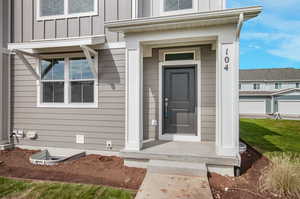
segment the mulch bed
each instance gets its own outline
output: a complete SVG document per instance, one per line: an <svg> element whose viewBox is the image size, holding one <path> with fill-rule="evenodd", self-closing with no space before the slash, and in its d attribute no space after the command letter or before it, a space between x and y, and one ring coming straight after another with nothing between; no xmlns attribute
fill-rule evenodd
<svg viewBox="0 0 300 199"><path fill-rule="evenodd" d="M145 169L126 167L124 164L123 159L113 156L89 155L86 156L77 160L67 161L54 166L44 166L34 165L29 162L29 157L38 151L18 149L20 148L13 149L15 150L0 151L0 161L4 162L0 166L0 176L42 180L58 181L104 185L137 190L143 181L146 171Z"/></svg>
<svg viewBox="0 0 300 199"><path fill-rule="evenodd" d="M261 193L259 190L259 179L262 174L263 170L270 164L269 160L254 149L247 145L247 151L241 155L242 160L241 171L241 176L237 177L233 177L223 176L213 173L209 174L209 180L212 192L215 199L277 199L280 197L276 197L270 193Z"/></svg>

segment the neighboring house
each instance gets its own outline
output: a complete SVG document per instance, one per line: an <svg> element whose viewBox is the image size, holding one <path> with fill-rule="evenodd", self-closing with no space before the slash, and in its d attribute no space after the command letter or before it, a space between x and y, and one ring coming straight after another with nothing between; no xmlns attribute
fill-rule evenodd
<svg viewBox="0 0 300 199"><path fill-rule="evenodd" d="M300 69L288 68L281 68L275 69L262 69L244 70L240 70L240 82L239 86L240 92L240 114L245 115L260 115L273 114L277 112L283 115L294 116L300 116Z"/></svg>
<svg viewBox="0 0 300 199"><path fill-rule="evenodd" d="M61 149L76 149L119 152L125 159L125 164L142 166L148 163L151 158L169 158L173 160L200 161L217 168L226 168L233 173L233 166L240 166L239 145L238 82L239 62L239 37L243 22L257 16L261 11L261 7L253 7L233 9L226 9L224 0L54 0L8 0L7 11L12 7L12 13L8 19L11 29L11 38L7 47L11 52L11 64L2 65L10 69L11 84L10 89L11 102L10 120L11 128L19 137L17 144L21 147L53 147ZM154 148L157 140L180 143L177 148L157 148L150 155L145 152ZM2 117L9 115L6 110L2 110ZM181 153L187 149L192 153ZM9 72L5 72L3 76L8 76Z"/></svg>

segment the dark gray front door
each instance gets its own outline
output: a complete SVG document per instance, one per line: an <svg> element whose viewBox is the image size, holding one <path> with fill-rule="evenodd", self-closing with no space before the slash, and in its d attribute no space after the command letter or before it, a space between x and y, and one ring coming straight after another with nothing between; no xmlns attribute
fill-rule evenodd
<svg viewBox="0 0 300 199"><path fill-rule="evenodd" d="M197 116L196 107L196 76L195 67L164 67L163 93L163 134L177 134L192 135L196 135L197 124L196 120Z"/></svg>

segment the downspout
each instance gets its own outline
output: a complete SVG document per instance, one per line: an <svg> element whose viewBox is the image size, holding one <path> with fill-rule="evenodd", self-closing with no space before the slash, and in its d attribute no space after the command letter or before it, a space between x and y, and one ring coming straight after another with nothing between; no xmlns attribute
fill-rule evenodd
<svg viewBox="0 0 300 199"><path fill-rule="evenodd" d="M12 139L11 136L12 129L11 128L11 91L11 57L12 59L11 54L13 52L9 51L8 58L8 126L7 133L9 144L12 145L14 144ZM8 43L10 43L12 42L11 38L12 30L12 4L11 0L8 0Z"/></svg>
<svg viewBox="0 0 300 199"><path fill-rule="evenodd" d="M237 92L236 99L235 99L237 107L236 108L236 115L238 119L236 126L236 127L238 131L236 142L237 147L238 145L238 150L237 152L239 160L239 167L241 164L241 159L239 151L239 144L240 140L239 133L239 91L238 87L239 79L240 58L238 57L240 57L239 52L240 54L240 35L241 31L244 21L244 13L240 13L236 31L235 43L235 47L236 65L237 69L236 71L236 75L237 81L235 87L237 88L235 89ZM240 169L237 169L236 172L236 176L239 176L240 174Z"/></svg>

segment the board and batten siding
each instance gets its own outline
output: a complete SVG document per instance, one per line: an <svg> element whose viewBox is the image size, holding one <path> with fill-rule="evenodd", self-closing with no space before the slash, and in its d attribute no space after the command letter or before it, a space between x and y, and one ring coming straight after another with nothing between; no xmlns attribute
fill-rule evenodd
<svg viewBox="0 0 300 199"><path fill-rule="evenodd" d="M123 38L122 34L110 32L104 29L104 22L109 21L125 19L130 19L132 14L131 9L131 0L98 0L98 15L93 16L77 17L48 20L36 20L37 12L37 0L13 0L13 42L16 43L28 42L34 40L38 40L62 38L86 36L101 35L107 35L107 42L115 42L122 41Z"/></svg>
<svg viewBox="0 0 300 199"><path fill-rule="evenodd" d="M106 150L106 140L112 140L113 151L118 151L124 147L125 137L125 49L111 49L109 50L100 50L99 55L99 88L98 99L99 101L98 108L91 108L87 109L81 108L37 108L37 90L36 81L29 71L19 59L15 57L11 72L12 76L12 127L18 129L24 129L25 132L30 130L38 132L38 137L35 141L25 138L21 138L19 144L23 145L49 147L58 147L91 150ZM85 135L85 144L76 144L76 134ZM36 59L29 58L30 62L36 64Z"/></svg>
<svg viewBox="0 0 300 199"><path fill-rule="evenodd" d="M208 46L201 46L201 135L202 141L215 141L215 136L216 132L215 128L216 124L216 84L216 51L211 51L211 46L207 45ZM152 126L152 120L159 120L159 86L158 53L158 49L154 49L151 58L144 58L144 69L143 67L144 74L143 78L144 82L144 101L143 105L144 109L144 140L158 138L159 129L158 126Z"/></svg>

